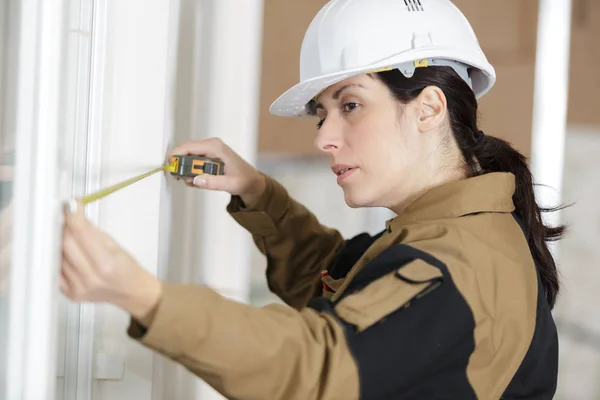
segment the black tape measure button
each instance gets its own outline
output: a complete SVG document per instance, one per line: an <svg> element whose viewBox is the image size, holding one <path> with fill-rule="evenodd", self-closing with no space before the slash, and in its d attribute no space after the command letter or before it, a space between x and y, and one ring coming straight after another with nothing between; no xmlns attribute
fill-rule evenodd
<svg viewBox="0 0 600 400"><path fill-rule="evenodd" d="M216 175L218 172L217 164L211 163L205 163L203 167L204 173Z"/></svg>

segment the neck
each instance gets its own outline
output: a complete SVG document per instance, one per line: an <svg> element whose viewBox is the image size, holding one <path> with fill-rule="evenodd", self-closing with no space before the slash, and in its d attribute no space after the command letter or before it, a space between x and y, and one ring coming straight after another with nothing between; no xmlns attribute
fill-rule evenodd
<svg viewBox="0 0 600 400"><path fill-rule="evenodd" d="M453 163L454 167L450 167L446 166L429 170L430 172L419 177L413 181L413 188L409 191L408 195L400 196L402 200L388 208L395 213L399 215L413 202L427 192L435 187L448 183L460 180L466 178L466 174L463 167L458 163Z"/></svg>

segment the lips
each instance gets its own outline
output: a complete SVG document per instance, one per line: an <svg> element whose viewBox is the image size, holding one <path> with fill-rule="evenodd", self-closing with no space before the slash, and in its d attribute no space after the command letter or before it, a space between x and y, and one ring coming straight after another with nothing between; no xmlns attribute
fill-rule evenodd
<svg viewBox="0 0 600 400"><path fill-rule="evenodd" d="M341 184L359 168L357 167L344 164L337 164L333 166L332 167L332 171L336 174L337 178L337 184Z"/></svg>
<svg viewBox="0 0 600 400"><path fill-rule="evenodd" d="M333 165L331 169L337 176L339 176L351 170L357 168L352 166L343 164L335 164L337 165Z"/></svg>

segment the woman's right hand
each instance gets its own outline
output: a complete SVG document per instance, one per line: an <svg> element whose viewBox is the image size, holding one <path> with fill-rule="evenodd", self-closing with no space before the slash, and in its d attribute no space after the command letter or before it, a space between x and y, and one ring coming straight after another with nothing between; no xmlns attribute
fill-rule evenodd
<svg viewBox="0 0 600 400"><path fill-rule="evenodd" d="M187 183L192 186L210 190L229 192L230 194L240 196L245 205L249 207L253 206L264 192L266 185L265 176L241 157L219 138L209 138L206 139L184 142L176 146L169 154L169 156L178 155L193 155L212 158L219 158L225 163L224 175L214 175L206 174L196 176L192 182Z"/></svg>

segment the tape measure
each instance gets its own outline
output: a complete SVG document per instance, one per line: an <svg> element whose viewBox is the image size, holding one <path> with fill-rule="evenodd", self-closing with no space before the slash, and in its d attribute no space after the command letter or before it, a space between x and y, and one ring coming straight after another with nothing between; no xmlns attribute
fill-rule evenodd
<svg viewBox="0 0 600 400"><path fill-rule="evenodd" d="M172 176L188 178L203 174L219 175L223 175L224 169L224 163L220 159L195 156L191 156L177 155L170 158L170 164L160 167L154 169L138 176L129 179L80 198L80 202L85 205L106 196L154 174L162 171L166 171L170 172Z"/></svg>
<svg viewBox="0 0 600 400"><path fill-rule="evenodd" d="M194 177L201 174L223 175L224 167L224 163L219 159L196 156L173 156L171 159L171 163L169 166L171 174L175 176L186 177Z"/></svg>

